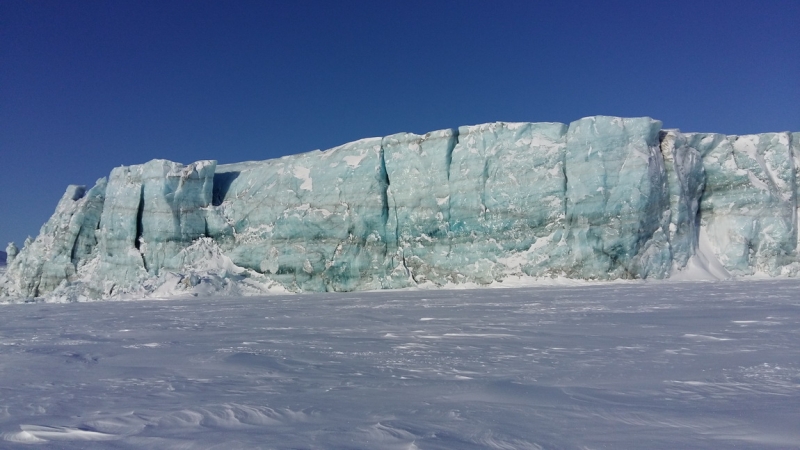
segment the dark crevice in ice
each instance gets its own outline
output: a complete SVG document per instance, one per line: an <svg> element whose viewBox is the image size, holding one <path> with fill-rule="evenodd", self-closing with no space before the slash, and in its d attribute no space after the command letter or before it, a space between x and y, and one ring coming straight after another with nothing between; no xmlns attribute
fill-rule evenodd
<svg viewBox="0 0 800 450"><path fill-rule="evenodd" d="M142 236L143 232L143 222L144 200L144 188L143 184L140 188L140 196L137 208L136 225L136 230L134 242L135 249L140 249L140 240Z"/></svg>
<svg viewBox="0 0 800 450"><path fill-rule="evenodd" d="M144 184L143 182L140 188L140 194L138 206L137 210L136 223L136 232L135 236L134 243L135 248L141 252L141 241L143 233L143 223L144 201ZM142 254L142 260L145 270L147 270L147 263L146 258Z"/></svg>
<svg viewBox="0 0 800 450"><path fill-rule="evenodd" d="M385 152L383 144L381 144L380 153L380 164L379 181L381 185L381 195L382 207L381 216L385 227L389 217L388 192L388 188L390 185L385 159Z"/></svg>
<svg viewBox="0 0 800 450"><path fill-rule="evenodd" d="M215 173L213 177L212 200L212 206L219 206L223 202L232 183L235 179L239 177L240 172L236 171L229 172Z"/></svg>
<svg viewBox="0 0 800 450"><path fill-rule="evenodd" d="M691 256L696 256L700 249L700 240L701 222L703 218L702 213L702 207L703 201L706 196L707 184L707 175L704 171L703 178L704 178L701 191L697 197L697 205L694 220L694 245Z"/></svg>
<svg viewBox="0 0 800 450"><path fill-rule="evenodd" d="M459 141L459 132L458 128L452 128L451 131L451 137L449 138L445 157L447 179L449 182L450 176L450 169L452 162L452 154L455 147Z"/></svg>
<svg viewBox="0 0 800 450"><path fill-rule="evenodd" d="M76 186L76 187L73 192L73 194L71 200L75 201L79 200L85 196L86 192L86 187L84 186Z"/></svg>
<svg viewBox="0 0 800 450"><path fill-rule="evenodd" d="M383 225L383 237L386 244L386 251L388 254L389 248L389 244L386 238L387 234L386 228L388 223L390 211L388 199L388 189L390 185L385 159L385 150L382 139L379 155L380 159L379 177L379 181L381 188L381 218ZM396 216L396 210L395 212L395 218Z"/></svg>
<svg viewBox="0 0 800 450"><path fill-rule="evenodd" d="M451 136L448 143L446 154L446 170L448 185L447 214L447 229L448 233L452 231L452 218L451 214L452 196L452 191L449 185L452 161L452 155L455 148L460 141L460 134L458 128L451 128ZM452 240L447 238L448 248L448 257L452 250Z"/></svg>

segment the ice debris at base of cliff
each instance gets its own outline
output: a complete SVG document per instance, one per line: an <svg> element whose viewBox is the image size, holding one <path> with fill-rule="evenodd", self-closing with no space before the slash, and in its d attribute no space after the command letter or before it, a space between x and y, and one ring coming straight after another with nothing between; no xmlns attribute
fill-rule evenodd
<svg viewBox="0 0 800 450"><path fill-rule="evenodd" d="M212 160L185 165L162 160L116 169L93 187L70 186L37 238L18 250L10 245L8 271L0 280L0 297L72 300L226 293L237 295L270 292L344 291L454 285L484 285L520 277L592 280L750 276L795 276L798 272L798 196L800 169L800 133L771 133L741 136L663 130L659 120L597 116L569 123L494 123L436 131L421 135L406 133L360 140L331 149L258 162L218 165Z"/></svg>

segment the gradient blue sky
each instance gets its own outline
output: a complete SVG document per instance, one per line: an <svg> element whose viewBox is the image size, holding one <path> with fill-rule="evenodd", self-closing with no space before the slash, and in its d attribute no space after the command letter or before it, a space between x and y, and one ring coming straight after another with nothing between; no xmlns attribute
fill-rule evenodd
<svg viewBox="0 0 800 450"><path fill-rule="evenodd" d="M216 159L221 163L263 159L329 147L361 138L407 131L422 133L435 129L495 121L571 121L588 115L651 116L684 131L712 131L732 134L800 130L800 1L430 1L219 1L1 1L0 12L0 244L38 234L68 184L92 184L116 166L163 158L186 163L201 159Z"/></svg>

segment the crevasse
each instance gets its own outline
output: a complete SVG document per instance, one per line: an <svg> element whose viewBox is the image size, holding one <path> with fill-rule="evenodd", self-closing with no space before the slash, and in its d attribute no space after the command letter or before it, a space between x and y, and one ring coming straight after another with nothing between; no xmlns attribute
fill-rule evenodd
<svg viewBox="0 0 800 450"><path fill-rule="evenodd" d="M246 294L273 291L347 291L465 283L488 284L514 277L564 277L582 279L688 278L699 273L718 278L749 275L794 276L800 271L798 256L798 173L800 169L800 133L770 133L742 136L662 130L661 122L652 119L596 116L565 123L493 123L431 132L424 135L405 133L361 140L330 149L257 162L220 165L211 160L185 165L162 160L117 169L90 189L71 185L37 238L9 254L8 271L0 281L0 295L8 299L36 297L67 300L188 293Z"/></svg>

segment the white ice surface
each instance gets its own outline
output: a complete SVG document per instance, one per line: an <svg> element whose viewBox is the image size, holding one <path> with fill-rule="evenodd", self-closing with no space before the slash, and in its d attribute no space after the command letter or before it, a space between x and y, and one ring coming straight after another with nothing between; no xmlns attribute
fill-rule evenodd
<svg viewBox="0 0 800 450"><path fill-rule="evenodd" d="M741 282L634 283L483 290L398 291L235 298L65 304L21 304L0 306L0 448L186 448L517 449L557 448L562 449L797 448L800 441L800 283L796 279Z"/></svg>

